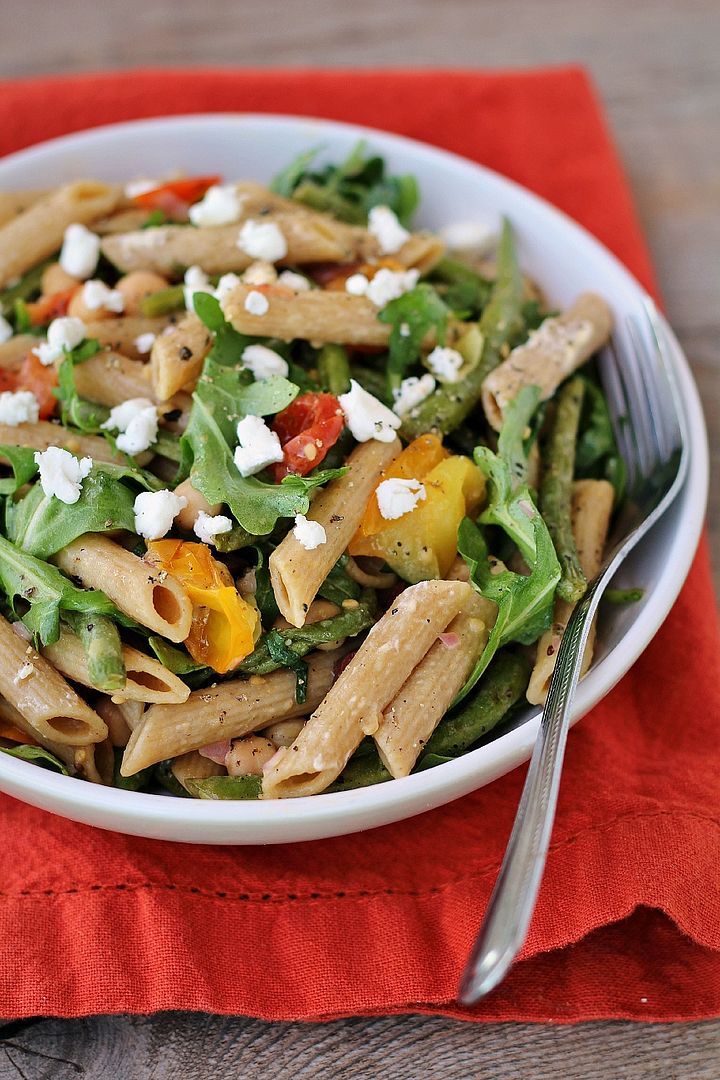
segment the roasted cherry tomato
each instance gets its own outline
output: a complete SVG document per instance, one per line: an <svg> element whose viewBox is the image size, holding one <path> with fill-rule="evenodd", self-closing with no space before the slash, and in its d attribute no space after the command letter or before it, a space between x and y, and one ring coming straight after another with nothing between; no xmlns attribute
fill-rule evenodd
<svg viewBox="0 0 720 1080"><path fill-rule="evenodd" d="M79 287L75 287L45 296L34 302L27 302L26 307L31 323L35 326L45 326L55 319L66 315L70 301Z"/></svg>
<svg viewBox="0 0 720 1080"><path fill-rule="evenodd" d="M134 197L133 202L140 207L150 210L160 210L168 217L173 219L186 217L189 206L201 199L209 188L219 182L221 178L217 176L202 176L185 178L167 182L154 189L140 194Z"/></svg>
<svg viewBox="0 0 720 1080"><path fill-rule="evenodd" d="M290 473L304 476L323 461L328 451L337 441L344 426L344 418L337 398L331 394L310 392L300 396L289 406L275 417L272 428L277 433L284 451L284 460L274 468L276 483Z"/></svg>
<svg viewBox="0 0 720 1080"><path fill-rule="evenodd" d="M8 391L27 390L32 392L39 402L39 419L48 419L55 415L58 402L52 391L58 384L57 370L52 365L45 367L34 353L30 352L25 357L17 370L0 369L0 391Z"/></svg>

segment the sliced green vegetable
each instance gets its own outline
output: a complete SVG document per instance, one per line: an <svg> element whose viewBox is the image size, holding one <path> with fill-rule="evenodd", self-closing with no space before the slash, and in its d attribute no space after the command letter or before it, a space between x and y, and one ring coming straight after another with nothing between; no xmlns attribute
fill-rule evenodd
<svg viewBox="0 0 720 1080"><path fill-rule="evenodd" d="M261 637L252 653L242 661L237 670L249 674L265 675L283 666L292 666L283 658L289 653L296 659L304 656L322 644L327 644L348 637L353 637L372 626L374 622L373 614L367 604L358 604L357 607L344 609L338 614L327 619L298 628L290 628L282 631L272 630ZM281 656L280 645L284 651Z"/></svg>
<svg viewBox="0 0 720 1080"><path fill-rule="evenodd" d="M293 649L288 646L279 632L271 629L264 637L264 644L273 662L279 667L285 667L293 671L296 677L296 686L295 697L298 704L306 702L308 679L308 666Z"/></svg>
<svg viewBox="0 0 720 1080"><path fill-rule="evenodd" d="M575 449L583 400L585 384L582 378L576 376L564 384L559 393L553 420L545 448L540 493L540 506L560 562L561 576L557 594L568 603L575 603L583 596L587 588L587 580L581 568L573 534L571 516L572 484L575 468Z"/></svg>
<svg viewBox="0 0 720 1080"><path fill-rule="evenodd" d="M528 463L528 455L532 441L532 433L527 429L540 401L541 391L538 386L525 386L508 405L504 414L502 427L498 441L498 454L508 463L513 489L527 483Z"/></svg>
<svg viewBox="0 0 720 1080"><path fill-rule="evenodd" d="M327 344L321 348L318 354L317 363L320 380L326 390L335 395L339 395L348 391L350 387L350 368L347 350L343 346L335 344Z"/></svg>
<svg viewBox="0 0 720 1080"><path fill-rule="evenodd" d="M241 776L228 776L222 775L209 777L204 779L187 779L185 783L187 790L192 797L203 799L218 800L255 800L260 797L262 790L262 777L253 775Z"/></svg>
<svg viewBox="0 0 720 1080"><path fill-rule="evenodd" d="M184 289L182 285L176 285L150 294L143 299L140 304L141 315L148 317L157 317L172 313L174 311L185 307Z"/></svg>
<svg viewBox="0 0 720 1080"><path fill-rule="evenodd" d="M116 747L112 749L114 754L113 771L113 777L112 786L124 790L133 791L137 791L149 788L154 778L155 769L152 766L142 770L130 776L123 776L120 771L123 755L123 749Z"/></svg>
<svg viewBox="0 0 720 1080"><path fill-rule="evenodd" d="M79 638L85 651L90 681L94 687L107 693L111 693L124 687L126 683L126 671L122 651L122 644L116 624L108 616L90 615L68 611L63 615L64 620Z"/></svg>

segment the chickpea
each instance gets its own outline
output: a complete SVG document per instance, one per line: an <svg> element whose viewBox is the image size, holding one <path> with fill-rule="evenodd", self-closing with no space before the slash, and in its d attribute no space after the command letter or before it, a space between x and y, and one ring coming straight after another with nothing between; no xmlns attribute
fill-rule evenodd
<svg viewBox="0 0 720 1080"><path fill-rule="evenodd" d="M85 304L82 287L72 297L68 306L68 315L82 319L86 323L90 323L105 320L118 318L118 313L111 311L104 307L90 308Z"/></svg>
<svg viewBox="0 0 720 1080"><path fill-rule="evenodd" d="M187 506L175 517L179 527L187 531L192 531L194 523L200 510L212 516L220 512L221 504L210 504L201 492L194 488L189 479L182 482L175 490L175 495L184 496L187 500Z"/></svg>
<svg viewBox="0 0 720 1080"><path fill-rule="evenodd" d="M304 718L290 719L278 721L265 728L260 734L271 741L279 747L289 747L294 743L306 722Z"/></svg>
<svg viewBox="0 0 720 1080"><path fill-rule="evenodd" d="M264 765L271 760L277 750L276 744L270 740L257 735L249 735L232 741L231 748L226 757L225 762L228 774L232 776L253 775L262 775Z"/></svg>
<svg viewBox="0 0 720 1080"><path fill-rule="evenodd" d="M152 271L138 270L130 273L120 278L115 287L123 296L125 304L124 310L126 315L141 315L141 303L147 296L167 288L169 283L164 277Z"/></svg>
<svg viewBox="0 0 720 1080"><path fill-rule="evenodd" d="M78 280L70 275L61 267L59 263L55 262L47 266L43 273L41 281L42 296L49 296L59 292L63 292L81 284Z"/></svg>

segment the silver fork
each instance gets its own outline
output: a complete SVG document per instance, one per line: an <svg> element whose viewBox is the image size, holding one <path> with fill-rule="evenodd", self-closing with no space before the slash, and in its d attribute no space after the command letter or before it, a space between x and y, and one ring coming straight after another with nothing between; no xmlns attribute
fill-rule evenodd
<svg viewBox="0 0 720 1080"><path fill-rule="evenodd" d="M688 469L687 425L670 360L673 346L667 326L649 299L640 315L626 319L627 345L616 336L601 356L601 374L618 444L628 470L627 500L610 542L610 554L571 616L561 642L555 668L517 814L500 871L476 942L462 977L458 999L466 1005L476 1002L501 982L525 940L535 906L550 841L573 698L578 683L586 643L602 594L626 556L665 512L682 488Z"/></svg>

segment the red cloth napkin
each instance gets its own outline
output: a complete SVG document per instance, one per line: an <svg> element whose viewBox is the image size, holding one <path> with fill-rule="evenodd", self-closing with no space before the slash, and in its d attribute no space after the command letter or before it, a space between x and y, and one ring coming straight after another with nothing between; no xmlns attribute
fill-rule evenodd
<svg viewBox="0 0 720 1080"><path fill-rule="evenodd" d="M147 841L90 829L0 796L0 931L5 947L0 973L1 1017L190 1009L281 1019L321 1019L353 1014L428 1012L466 1018L564 1022L600 1018L687 1020L720 1015L720 732L719 641L705 543L666 625L627 677L571 734L547 872L524 958L497 992L473 1011L454 1004L458 978L488 898L515 812L525 770L520 770L445 808L365 834L304 845L227 849ZM131 117L195 111L270 111L322 116L374 125L441 145L499 170L556 203L601 238L649 288L653 277L624 178L592 90L580 70L510 74L427 72L151 72L0 83L0 153L66 132Z"/></svg>

